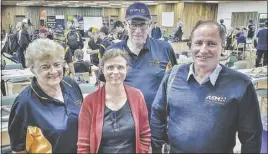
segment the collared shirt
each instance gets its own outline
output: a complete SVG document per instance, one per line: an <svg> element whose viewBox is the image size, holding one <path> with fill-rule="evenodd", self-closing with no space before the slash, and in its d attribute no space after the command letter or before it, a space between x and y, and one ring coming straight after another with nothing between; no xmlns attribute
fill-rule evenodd
<svg viewBox="0 0 268 154"><path fill-rule="evenodd" d="M124 40L108 47L107 51L112 48L117 48L121 49L129 54L130 58L128 65L128 71L127 76L125 80L125 83L140 90L143 93L149 114L150 116L151 105L155 97L156 93L164 75L166 70L170 69L173 65L177 64L176 57L174 52L170 44L166 42L159 40L155 40L148 37L145 44L143 48L137 56L132 52L130 50L127 45L127 40ZM99 80L104 81L103 75L99 75Z"/></svg>
<svg viewBox="0 0 268 154"><path fill-rule="evenodd" d="M239 138L242 144L241 153L259 153L261 145L262 124L260 116L258 101L254 86L251 81L246 75L229 68L222 65L222 69L214 86L208 82L209 84L200 85L196 80L187 81L187 75L189 74L190 64L186 64L180 66L176 73L168 94L167 89L168 79L171 71L167 72L160 85L156 96L153 103L152 109L150 126L152 135L152 152L161 151L163 143L168 142L170 145L170 153L233 153L233 149L236 143L236 133L239 133ZM167 121L167 114L169 116Z"/></svg>
<svg viewBox="0 0 268 154"><path fill-rule="evenodd" d="M209 76L202 84L208 81L209 80L214 87L215 85L215 84L221 70L222 70L222 66L219 64L218 64L211 74ZM194 64L193 62L190 66L189 71L187 78L187 81L189 81L190 76L196 77L195 76L194 67L193 63Z"/></svg>
<svg viewBox="0 0 268 154"><path fill-rule="evenodd" d="M9 132L11 149L16 152L23 151L34 153L76 153L77 149L78 118L83 98L81 91L77 83L72 80L68 77L64 77L60 83L64 102L54 98L50 97L41 89L37 83L36 78L33 79L31 85L24 89L15 100L10 113L8 131Z"/></svg>

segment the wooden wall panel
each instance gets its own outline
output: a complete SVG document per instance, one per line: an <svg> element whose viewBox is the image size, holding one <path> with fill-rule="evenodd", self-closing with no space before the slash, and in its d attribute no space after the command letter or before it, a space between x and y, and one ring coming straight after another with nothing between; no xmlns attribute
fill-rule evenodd
<svg viewBox="0 0 268 154"><path fill-rule="evenodd" d="M215 20L216 22L217 14L218 4L197 3L196 3L184 3L183 15L183 19L184 25L183 27L184 37L190 37L190 34L197 21L202 20Z"/></svg>
<svg viewBox="0 0 268 154"><path fill-rule="evenodd" d="M104 8L104 16L108 16L112 15L115 16L119 16L119 9L117 8Z"/></svg>
<svg viewBox="0 0 268 154"><path fill-rule="evenodd" d="M5 7L7 6L2 6L1 19L2 29L3 29L7 31L8 31L9 24L10 24L14 27L16 26L15 19L15 15L22 15L26 16L27 14L27 8L25 7L19 7L13 6Z"/></svg>
<svg viewBox="0 0 268 154"><path fill-rule="evenodd" d="M44 9L46 9L47 16L54 15L73 15L90 16L94 16L98 17L99 16L103 16L103 9L101 8L84 8L86 7L80 8L58 7L59 8L51 7L27 7L9 6L2 6L2 15L1 13L2 21L2 29L8 30L8 25L11 24L14 28L16 24L15 21L15 16L18 15L24 15L30 19L33 24L34 25L32 29L39 29L40 25L39 20L40 12Z"/></svg>

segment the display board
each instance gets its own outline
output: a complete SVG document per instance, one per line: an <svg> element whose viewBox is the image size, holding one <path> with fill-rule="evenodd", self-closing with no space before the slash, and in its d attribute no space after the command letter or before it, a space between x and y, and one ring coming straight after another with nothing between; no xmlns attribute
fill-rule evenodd
<svg viewBox="0 0 268 154"><path fill-rule="evenodd" d="M174 21L174 12L162 12L162 26L167 27L173 27Z"/></svg>
<svg viewBox="0 0 268 154"><path fill-rule="evenodd" d="M95 27L99 29L101 28L103 24L102 17L83 17L84 23L84 31L86 31L91 27Z"/></svg>

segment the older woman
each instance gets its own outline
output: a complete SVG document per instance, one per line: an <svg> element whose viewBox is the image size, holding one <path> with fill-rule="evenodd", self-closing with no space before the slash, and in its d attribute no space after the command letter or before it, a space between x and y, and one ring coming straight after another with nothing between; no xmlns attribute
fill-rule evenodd
<svg viewBox="0 0 268 154"><path fill-rule="evenodd" d="M151 122L152 136L152 146L153 152L161 152L162 144L168 141L171 147L170 152L173 153L232 153L236 142L236 134L238 131L238 138L242 144L241 149L241 153L259 153L261 144L262 123L261 122L258 101L254 87L250 79L245 75L236 71L219 64L219 60L223 45L225 34L218 23L211 21L201 21L196 24L191 34L191 48L194 61L193 63L180 66L176 66L170 71L166 75L163 79L152 106ZM168 127L168 134L166 129Z"/></svg>
<svg viewBox="0 0 268 154"><path fill-rule="evenodd" d="M28 46L25 56L27 67L30 68L35 76L32 81L32 83L19 94L13 105L9 119L8 133L9 132L11 148L13 152L42 153L76 153L77 149L76 143L77 143L78 116L80 111L81 103L83 100L82 94L78 86L74 81L67 77L63 77L63 68L64 50L62 46L52 40L46 39L37 39Z"/></svg>
<svg viewBox="0 0 268 154"><path fill-rule="evenodd" d="M151 137L147 110L142 93L138 90L123 83L125 79L127 71L127 57L126 53L118 49L112 49L105 53L100 64L100 67L106 81L104 86L103 86L96 91L86 97L82 106L79 118L78 143L78 153L147 153L150 145Z"/></svg>

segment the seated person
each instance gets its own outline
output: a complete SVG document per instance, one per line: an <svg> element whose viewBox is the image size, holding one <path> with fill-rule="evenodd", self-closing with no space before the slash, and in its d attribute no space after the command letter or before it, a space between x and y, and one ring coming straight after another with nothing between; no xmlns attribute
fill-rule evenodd
<svg viewBox="0 0 268 154"><path fill-rule="evenodd" d="M246 38L244 34L245 33L241 33L239 37L237 39L237 45L238 51L242 52L240 53L238 53L239 55L238 54L239 59L242 59L241 55L242 57L241 53L242 53L245 51L246 45ZM239 46L240 43L244 43L244 47Z"/></svg>
<svg viewBox="0 0 268 154"><path fill-rule="evenodd" d="M83 59L84 57L84 53L82 49L76 49L74 53L74 54L76 60L74 64L74 69L76 74L76 78L78 82L89 83L86 81L81 79L81 78L78 73L84 73L88 72L90 77L91 75L91 66L92 66L88 61L84 61Z"/></svg>

